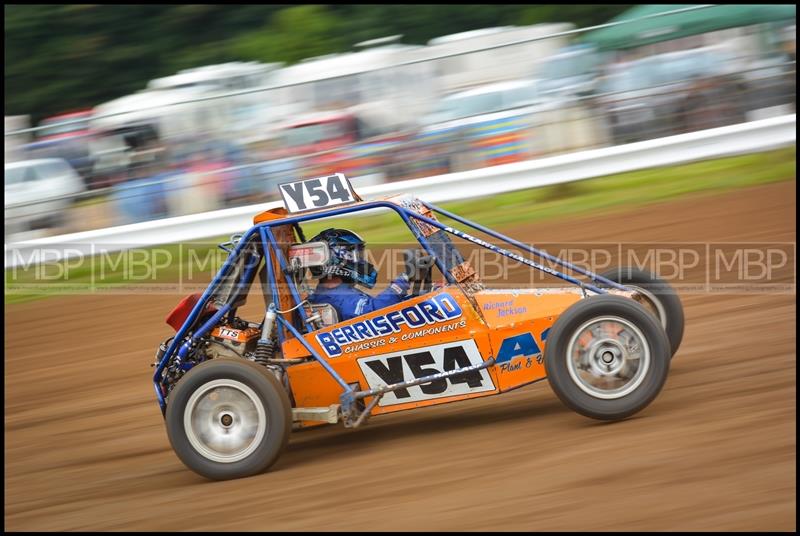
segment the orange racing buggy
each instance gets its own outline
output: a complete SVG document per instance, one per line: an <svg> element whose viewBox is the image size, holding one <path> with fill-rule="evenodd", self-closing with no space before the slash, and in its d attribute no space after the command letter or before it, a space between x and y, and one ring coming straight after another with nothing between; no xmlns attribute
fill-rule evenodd
<svg viewBox="0 0 800 536"><path fill-rule="evenodd" d="M273 465L287 444L292 428L341 422L347 427L359 427L371 416L502 393L546 378L563 403L582 415L603 420L620 420L645 408L660 392L683 333L683 310L675 291L662 280L633 268L619 268L600 276L411 196L398 196L376 201L361 200L342 174L279 185L286 206L256 215L253 228L220 246L230 254L204 293L185 298L166 320L178 332L161 344L156 358L154 384L170 442L179 458L193 471L213 480L255 475ZM307 242L301 223L380 208L392 210L403 220L425 253L408 257L416 265L411 297L399 303L340 322L332 305L309 302L309 270L327 263L330 253L327 242ZM450 234L568 282L571 287L503 290L487 290L450 238ZM437 213L587 278L583 280L439 222ZM264 316L254 323L237 316L257 278L264 298ZM444 276L441 286L431 283L434 267Z"/></svg>

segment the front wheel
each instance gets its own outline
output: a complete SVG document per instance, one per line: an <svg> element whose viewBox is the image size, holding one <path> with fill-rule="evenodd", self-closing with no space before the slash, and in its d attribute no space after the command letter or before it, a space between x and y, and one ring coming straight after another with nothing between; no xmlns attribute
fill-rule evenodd
<svg viewBox="0 0 800 536"><path fill-rule="evenodd" d="M193 367L179 382L169 396L166 414L166 424L169 440L176 454L187 467L204 477L215 480L224 480L245 477L263 472L273 464L287 445L292 423L291 408L286 392L274 376L261 366L247 361L235 359L215 359Z"/></svg>
<svg viewBox="0 0 800 536"><path fill-rule="evenodd" d="M637 303L627 298L613 295L599 295L581 300L570 307L557 319L548 336L544 354L545 367L550 386L565 405L584 416L602 420L620 420L636 413L651 403L663 387L669 370L670 348L666 334L656 319Z"/></svg>
<svg viewBox="0 0 800 536"><path fill-rule="evenodd" d="M684 314L681 302L675 290L663 280L648 272L629 267L618 267L599 274L605 278L633 289L641 296L641 303L658 318L669 339L672 357L676 353L682 341L684 330Z"/></svg>

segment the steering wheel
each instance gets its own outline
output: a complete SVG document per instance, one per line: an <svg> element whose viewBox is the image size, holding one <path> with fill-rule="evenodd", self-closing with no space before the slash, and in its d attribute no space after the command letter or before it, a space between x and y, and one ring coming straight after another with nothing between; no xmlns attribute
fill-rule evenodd
<svg viewBox="0 0 800 536"><path fill-rule="evenodd" d="M405 272L408 276L411 283L412 281L411 296L418 296L432 291L432 267L435 261L434 257L420 250L406 250L404 254Z"/></svg>

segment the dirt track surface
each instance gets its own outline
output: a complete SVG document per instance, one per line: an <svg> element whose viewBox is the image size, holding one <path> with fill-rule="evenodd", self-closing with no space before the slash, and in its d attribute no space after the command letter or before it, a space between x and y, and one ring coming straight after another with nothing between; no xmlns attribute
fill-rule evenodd
<svg viewBox="0 0 800 536"><path fill-rule="evenodd" d="M5 376L5 530L370 530L796 530L796 295L694 294L683 296L687 330L664 390L646 410L623 422L602 425L563 408L545 381L499 396L375 418L366 427L353 431L333 426L294 433L288 450L269 473L238 481L209 482L185 468L170 448L151 382L154 350L169 332L162 319L176 301L174 296L92 296L51 299L6 307ZM795 181L713 196L694 197L617 214L512 229L511 236L536 236L548 241L795 241Z"/></svg>

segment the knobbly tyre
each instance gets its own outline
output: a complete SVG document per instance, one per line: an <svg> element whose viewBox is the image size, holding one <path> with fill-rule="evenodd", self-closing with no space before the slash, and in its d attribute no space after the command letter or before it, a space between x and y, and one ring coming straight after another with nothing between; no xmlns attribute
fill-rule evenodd
<svg viewBox="0 0 800 536"><path fill-rule="evenodd" d="M364 202L342 174L335 175L280 185L286 207L258 213L250 230L219 246L230 253L206 291L183 299L166 320L178 332L162 343L156 356L154 386L172 447L185 465L206 478L222 480L256 475L273 465L286 446L293 428L340 422L347 428L360 427L372 416L503 393L546 378L562 403L584 416L609 421L623 419L645 408L658 395L667 377L670 361L681 343L684 320L682 306L674 290L655 276L630 268L618 268L600 276L408 195ZM309 303L310 270L328 262L330 253L327 243L306 241L303 223L379 208L391 210L402 219L424 253L408 257L416 266L410 299L342 322L331 305ZM566 288L485 290L475 269L467 263L448 235L453 235L570 283ZM439 214L577 275L562 272L437 221ZM254 322L236 315L251 293L263 296L264 314ZM443 277L441 285L432 284L433 266Z"/></svg>

